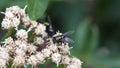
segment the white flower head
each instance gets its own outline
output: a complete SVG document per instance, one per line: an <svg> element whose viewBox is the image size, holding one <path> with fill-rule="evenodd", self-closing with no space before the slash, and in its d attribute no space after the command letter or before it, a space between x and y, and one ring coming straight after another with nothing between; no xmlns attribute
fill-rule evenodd
<svg viewBox="0 0 120 68"><path fill-rule="evenodd" d="M62 62L60 63L65 64L70 64L70 57L67 55L63 56L62 57Z"/></svg>
<svg viewBox="0 0 120 68"><path fill-rule="evenodd" d="M6 63L7 63L4 59L0 59L0 68L6 68Z"/></svg>
<svg viewBox="0 0 120 68"><path fill-rule="evenodd" d="M13 60L13 64L14 66L18 66L25 65L25 57L20 55L16 56L15 56Z"/></svg>
<svg viewBox="0 0 120 68"><path fill-rule="evenodd" d="M71 49L67 43L66 44L62 43L62 45L57 47L60 49L60 53L65 54L69 54L70 56L70 49Z"/></svg>
<svg viewBox="0 0 120 68"><path fill-rule="evenodd" d="M23 17L28 16L25 14L25 10L20 8L21 7L16 6L12 6L12 7L7 8L5 12L0 12L6 15L5 16L5 17L2 22L2 27L6 29L9 29L11 27L18 27L18 26L20 23L20 19Z"/></svg>
<svg viewBox="0 0 120 68"><path fill-rule="evenodd" d="M35 66L38 64L38 60L35 55L31 55L27 60L27 63L32 65Z"/></svg>
<svg viewBox="0 0 120 68"><path fill-rule="evenodd" d="M27 42L19 40L16 40L15 42L16 46L25 51L27 50Z"/></svg>
<svg viewBox="0 0 120 68"><path fill-rule="evenodd" d="M18 27L18 26L20 23L20 19L15 17L16 18L12 18L12 22L13 26L12 24L13 27Z"/></svg>
<svg viewBox="0 0 120 68"><path fill-rule="evenodd" d="M31 44L30 43L27 47L27 51L31 53L35 53L37 49L37 47L35 45Z"/></svg>
<svg viewBox="0 0 120 68"><path fill-rule="evenodd" d="M8 50L6 48L0 47L0 68L6 67L7 62L8 62L10 57L8 53Z"/></svg>
<svg viewBox="0 0 120 68"><path fill-rule="evenodd" d="M36 34L39 35L40 35L45 32L46 28L46 26L42 24L39 23L36 28L35 31Z"/></svg>
<svg viewBox="0 0 120 68"><path fill-rule="evenodd" d="M43 64L45 62L45 58L43 54L41 52L37 52L36 55L35 55L38 60L38 63Z"/></svg>
<svg viewBox="0 0 120 68"><path fill-rule="evenodd" d="M23 26L29 26L30 25L30 21L31 21L29 17L30 16L26 16L21 19L23 24L25 25Z"/></svg>
<svg viewBox="0 0 120 68"><path fill-rule="evenodd" d="M18 46L21 45L22 41L20 40L15 40L15 44Z"/></svg>
<svg viewBox="0 0 120 68"><path fill-rule="evenodd" d="M32 28L37 27L38 23L39 22L33 21L29 22L31 23L31 26L29 27L34 27Z"/></svg>
<svg viewBox="0 0 120 68"><path fill-rule="evenodd" d="M50 49L46 48L44 49L40 52L44 55L45 59L47 57L51 57L49 56L53 53L52 52Z"/></svg>
<svg viewBox="0 0 120 68"><path fill-rule="evenodd" d="M82 67L77 67L77 66L73 64L70 64L65 67L67 68L80 68Z"/></svg>
<svg viewBox="0 0 120 68"><path fill-rule="evenodd" d="M25 10L20 8L21 7L16 6L12 6L12 7L6 9L5 13L9 11L13 13L16 17L17 14L18 16L19 17L25 16ZM10 18L10 17L9 16L9 18Z"/></svg>
<svg viewBox="0 0 120 68"><path fill-rule="evenodd" d="M39 37L35 37L34 39L34 43L37 44L43 44L44 42L43 38Z"/></svg>
<svg viewBox="0 0 120 68"><path fill-rule="evenodd" d="M13 7L6 8L6 12L9 11L14 12L12 13L18 12L19 9L20 11L20 7L16 6L11 6Z"/></svg>
<svg viewBox="0 0 120 68"><path fill-rule="evenodd" d="M58 46L57 48L56 44L52 44L46 48L50 49L52 52L58 52Z"/></svg>
<svg viewBox="0 0 120 68"><path fill-rule="evenodd" d="M6 19L3 19L2 23L2 27L5 29L9 29L11 27L18 27L19 23L20 25L20 20L19 19L15 17L15 18L10 19L4 18Z"/></svg>
<svg viewBox="0 0 120 68"><path fill-rule="evenodd" d="M21 43L21 45L19 45L19 48L26 51L27 47L27 44L25 43Z"/></svg>
<svg viewBox="0 0 120 68"><path fill-rule="evenodd" d="M8 28L12 27L12 22L8 19L4 18L6 19L2 19L4 20L2 21L1 26L5 29L10 29Z"/></svg>
<svg viewBox="0 0 120 68"><path fill-rule="evenodd" d="M16 56L17 55L21 55L24 56L25 55L25 51L19 48L18 47L15 51Z"/></svg>
<svg viewBox="0 0 120 68"><path fill-rule="evenodd" d="M42 33L41 31L42 38L49 36L48 35L44 30Z"/></svg>
<svg viewBox="0 0 120 68"><path fill-rule="evenodd" d="M8 39L7 37L3 43L8 44L13 44L14 42L12 37L8 37Z"/></svg>
<svg viewBox="0 0 120 68"><path fill-rule="evenodd" d="M4 13L6 18L14 18L16 16L10 11L8 11Z"/></svg>
<svg viewBox="0 0 120 68"><path fill-rule="evenodd" d="M8 61L10 57L9 56L7 48L1 47L0 48L0 56L1 54L0 59L4 59L4 60Z"/></svg>
<svg viewBox="0 0 120 68"><path fill-rule="evenodd" d="M78 58L74 57L72 59L71 57L70 64L73 65L77 66L77 68L81 68L81 66L83 62L81 62Z"/></svg>
<svg viewBox="0 0 120 68"><path fill-rule="evenodd" d="M27 39L28 38L28 34L26 30L22 29L18 30L17 29L16 37L22 39Z"/></svg>
<svg viewBox="0 0 120 68"><path fill-rule="evenodd" d="M61 54L57 53L53 53L51 57L52 62L55 62L57 64L57 68L61 60Z"/></svg>

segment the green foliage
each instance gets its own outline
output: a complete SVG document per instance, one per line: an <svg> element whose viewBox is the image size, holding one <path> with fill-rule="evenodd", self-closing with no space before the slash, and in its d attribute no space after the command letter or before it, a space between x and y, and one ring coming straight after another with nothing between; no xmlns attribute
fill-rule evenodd
<svg viewBox="0 0 120 68"><path fill-rule="evenodd" d="M32 20L36 20L42 16L47 8L47 7L49 0L33 0L35 1L31 0L27 0L28 9L27 10L29 11L27 11L29 15Z"/></svg>

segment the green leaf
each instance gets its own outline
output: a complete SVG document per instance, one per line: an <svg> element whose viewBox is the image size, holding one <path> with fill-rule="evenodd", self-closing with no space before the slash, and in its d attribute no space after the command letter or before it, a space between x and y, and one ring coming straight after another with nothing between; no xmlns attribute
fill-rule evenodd
<svg viewBox="0 0 120 68"><path fill-rule="evenodd" d="M12 32L13 32L13 28L11 28L6 31L8 32L4 31L6 32L0 40L0 41L4 41L5 39L6 38L10 36L11 36Z"/></svg>
<svg viewBox="0 0 120 68"><path fill-rule="evenodd" d="M84 50L86 50L88 54L92 54L91 55L95 53L97 47L99 42L99 30L97 26L98 25L92 25L90 29L91 29L91 30L90 34L89 32L90 36L88 39L88 43L87 41L86 46Z"/></svg>
<svg viewBox="0 0 120 68"><path fill-rule="evenodd" d="M86 40L89 40L87 38L89 30L89 21L90 20L86 19L85 20L81 22L78 26L76 30L76 34L75 37L76 35L75 40L77 46L76 46L79 50L81 52L86 42Z"/></svg>
<svg viewBox="0 0 120 68"><path fill-rule="evenodd" d="M28 8L27 6L27 11L29 15L32 20L36 20L43 15L45 11L47 8L47 7L49 0L27 0L27 4Z"/></svg>

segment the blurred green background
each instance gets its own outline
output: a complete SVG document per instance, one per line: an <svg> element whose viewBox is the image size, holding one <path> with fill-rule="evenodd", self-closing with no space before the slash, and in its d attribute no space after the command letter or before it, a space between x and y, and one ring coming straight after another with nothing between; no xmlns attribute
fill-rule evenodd
<svg viewBox="0 0 120 68"><path fill-rule="evenodd" d="M82 68L120 68L120 53L119 55L120 49L120 0L49 0L49 4L48 2L47 8L44 14L46 14L50 16L52 23L53 26L56 31L59 30L62 32L66 32L70 30L75 30L75 33L70 36L75 42L74 44L69 44L74 48L71 50L71 54L81 59L83 62ZM0 11L5 11L6 8L11 6L14 5L18 5L23 8L27 4L26 0L0 0ZM4 16L5 15L0 14L0 20L1 22ZM40 65L41 68L43 68L47 65L43 64L45 65ZM51 68L56 68L56 65L52 65ZM39 14L39 11L37 11L35 12ZM60 65L59 68L62 68ZM34 1L38 1L40 0L36 0ZM39 17L39 19L41 18L43 17ZM1 34L3 34L2 32Z"/></svg>

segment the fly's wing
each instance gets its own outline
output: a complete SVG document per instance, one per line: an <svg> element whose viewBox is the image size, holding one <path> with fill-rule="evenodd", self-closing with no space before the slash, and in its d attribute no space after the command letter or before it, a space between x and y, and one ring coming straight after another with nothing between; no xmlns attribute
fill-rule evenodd
<svg viewBox="0 0 120 68"><path fill-rule="evenodd" d="M74 30L70 31L69 31L63 34L63 36L68 36L74 33Z"/></svg>
<svg viewBox="0 0 120 68"><path fill-rule="evenodd" d="M73 43L75 42L71 39L67 37L64 38L63 37L60 41L62 42Z"/></svg>

